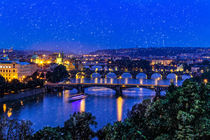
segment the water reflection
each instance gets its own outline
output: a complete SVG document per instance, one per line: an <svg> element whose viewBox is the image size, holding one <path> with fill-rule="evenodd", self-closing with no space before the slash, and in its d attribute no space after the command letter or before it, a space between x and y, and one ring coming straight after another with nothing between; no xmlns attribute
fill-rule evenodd
<svg viewBox="0 0 210 140"><path fill-rule="evenodd" d="M118 97L117 100L117 120L120 121L122 120L123 106L124 101L122 97Z"/></svg>
<svg viewBox="0 0 210 140"><path fill-rule="evenodd" d="M24 105L22 99L20 102L21 106L23 106Z"/></svg>
<svg viewBox="0 0 210 140"><path fill-rule="evenodd" d="M80 103L80 112L85 112L85 99L82 99Z"/></svg>
<svg viewBox="0 0 210 140"><path fill-rule="evenodd" d="M12 116L12 108L9 108L8 113L7 111L7 116L10 117Z"/></svg>
<svg viewBox="0 0 210 140"><path fill-rule="evenodd" d="M7 108L6 104L3 104L3 112L5 113Z"/></svg>

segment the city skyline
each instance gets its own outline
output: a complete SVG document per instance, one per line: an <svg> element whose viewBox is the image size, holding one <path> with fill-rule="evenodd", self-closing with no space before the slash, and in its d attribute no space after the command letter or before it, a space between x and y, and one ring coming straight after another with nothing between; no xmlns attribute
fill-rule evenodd
<svg viewBox="0 0 210 140"><path fill-rule="evenodd" d="M72 52L77 53L89 52L101 49L135 48L136 46L141 47L210 47L210 41L208 37L210 34L210 11L208 10L210 7L210 3L206 0L194 0L189 3L187 0L181 1L162 1L164 0L149 1L135 0L137 1L127 0L114 1L106 0L98 1L74 0L70 2L66 0L62 1L54 0L48 0L35 2L32 0L24 0L20 2L17 0L10 2L3 0L0 3L0 29L1 33L0 38L0 48L7 48L14 47L14 49L22 50L24 49L31 50L35 49Z"/></svg>

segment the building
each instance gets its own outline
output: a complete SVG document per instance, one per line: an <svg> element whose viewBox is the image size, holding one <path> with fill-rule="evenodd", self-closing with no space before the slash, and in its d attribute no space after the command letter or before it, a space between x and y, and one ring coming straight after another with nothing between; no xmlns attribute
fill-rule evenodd
<svg viewBox="0 0 210 140"><path fill-rule="evenodd" d="M166 66L170 65L171 63L172 61L173 63L173 60L163 59L159 59L157 60L152 60L151 63L152 66L156 64L160 65L159 64Z"/></svg>
<svg viewBox="0 0 210 140"><path fill-rule="evenodd" d="M0 61L0 75L2 75L6 80L10 81L14 79L17 79L21 81L26 77L31 75L38 69L36 64L31 64L26 62L12 61Z"/></svg>
<svg viewBox="0 0 210 140"><path fill-rule="evenodd" d="M180 70L181 72L184 71L184 68L182 64L178 66L177 69L178 73Z"/></svg>
<svg viewBox="0 0 210 140"><path fill-rule="evenodd" d="M62 54L60 53L59 53L56 59L56 62L58 65L63 64L63 52Z"/></svg>

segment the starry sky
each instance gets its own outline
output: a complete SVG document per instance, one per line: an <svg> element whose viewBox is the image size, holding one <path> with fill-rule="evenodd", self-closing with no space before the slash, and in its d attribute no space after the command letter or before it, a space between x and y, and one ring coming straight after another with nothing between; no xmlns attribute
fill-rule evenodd
<svg viewBox="0 0 210 140"><path fill-rule="evenodd" d="M93 51L99 49L112 49L123 48L146 47L210 47L210 0L0 0L0 48L8 48L13 47L20 50L26 49L53 50L53 51L62 50L65 52L70 52L81 53Z"/></svg>

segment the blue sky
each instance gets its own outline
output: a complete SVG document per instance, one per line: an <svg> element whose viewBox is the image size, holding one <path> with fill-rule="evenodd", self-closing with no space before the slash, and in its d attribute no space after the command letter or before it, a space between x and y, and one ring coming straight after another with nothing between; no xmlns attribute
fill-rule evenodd
<svg viewBox="0 0 210 140"><path fill-rule="evenodd" d="M210 47L210 0L0 0L0 48L8 48L12 46L16 49L32 49L55 50L60 50L76 52L92 51L98 49L105 49L130 48L138 46L141 47Z"/></svg>

